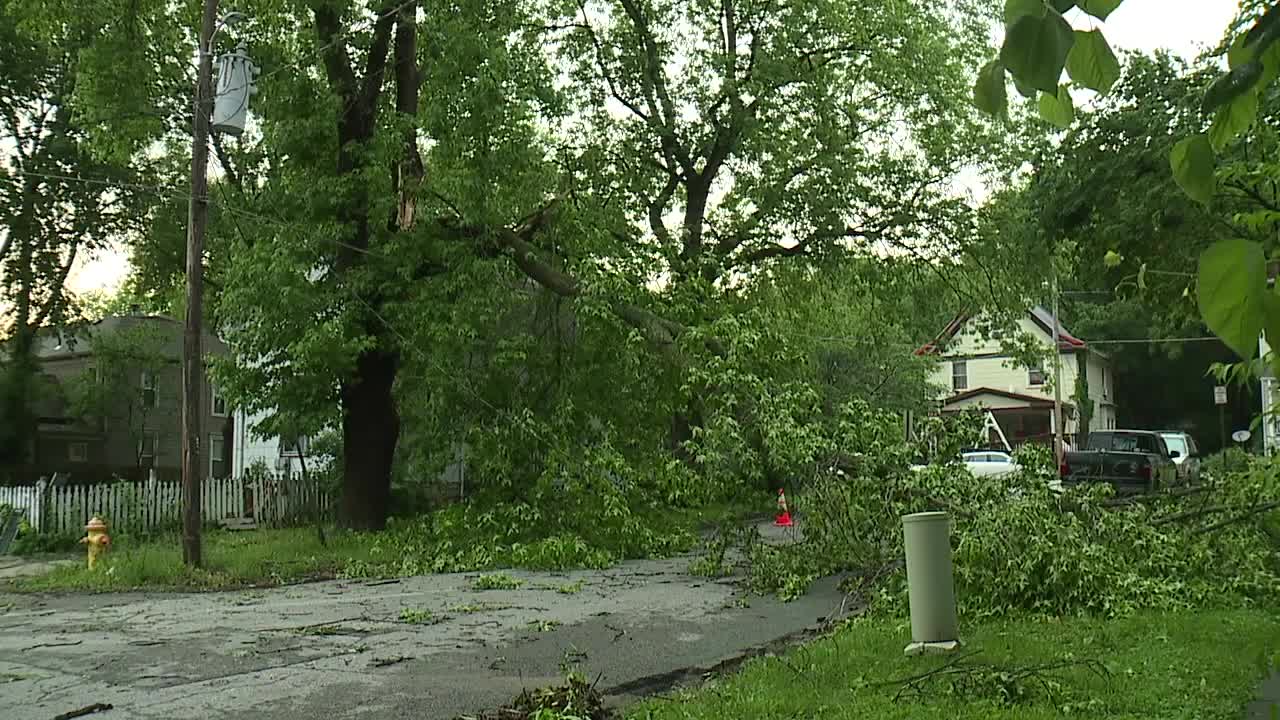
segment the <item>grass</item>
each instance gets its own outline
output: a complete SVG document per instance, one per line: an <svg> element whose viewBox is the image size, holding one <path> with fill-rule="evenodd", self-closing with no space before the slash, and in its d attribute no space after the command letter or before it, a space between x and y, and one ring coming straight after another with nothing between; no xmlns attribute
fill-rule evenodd
<svg viewBox="0 0 1280 720"><path fill-rule="evenodd" d="M424 572L420 569L407 572L370 561L396 554L384 546L387 534L358 534L327 529L328 546L321 547L314 528L239 531L207 530L204 534L205 569L191 570L181 563L181 541L176 532L147 536L113 535L112 550L92 573L83 566L83 547L76 545L71 556L79 560L74 566L60 567L46 574L21 578L9 582L5 589L33 592L55 591L110 592L134 590L175 591L223 590L271 586L340 576L357 577L383 577ZM663 528L688 530L742 515L756 504L741 500L700 509L666 513L661 518ZM66 538L49 538L38 534L21 537L31 552L47 549L46 544L64 548ZM519 584L501 584L504 574L480 577L475 589L515 589ZM481 570L504 566L502 561L478 563L468 569ZM564 569L591 565L569 556ZM580 589L580 585L567 584L557 590L569 595ZM421 551L431 556L430 547ZM525 562L533 568L538 562Z"/></svg>
<svg viewBox="0 0 1280 720"><path fill-rule="evenodd" d="M473 590L481 591L492 590L512 590L520 588L524 583L524 581L512 577L504 573L496 573L479 576L473 580L471 586Z"/></svg>
<svg viewBox="0 0 1280 720"><path fill-rule="evenodd" d="M335 577L351 559L368 556L368 539L351 533L327 531L328 546L320 546L314 527L290 529L243 531L206 531L202 537L205 568L196 570L182 565L180 538L175 534L145 539L126 536L114 537L110 553L91 572L80 563L55 569L48 573L14 580L10 588L19 591L79 591L102 592L138 589L159 590L216 590L279 585L292 582Z"/></svg>
<svg viewBox="0 0 1280 720"><path fill-rule="evenodd" d="M1120 619L1007 620L985 624L966 633L965 657L903 657L910 629L898 621L857 619L831 637L821 639L781 657L749 661L740 671L698 690L633 706L625 713L626 720L719 720L803 718L862 719L1034 720L1070 716L1094 718L1237 719L1280 648L1280 618L1273 613L1239 610L1145 615ZM956 665L919 682L920 693L904 692L902 680L942 667L950 661ZM1035 666L1047 666L1042 672L1018 679L1019 672ZM1098 662L1097 671L1078 663Z"/></svg>

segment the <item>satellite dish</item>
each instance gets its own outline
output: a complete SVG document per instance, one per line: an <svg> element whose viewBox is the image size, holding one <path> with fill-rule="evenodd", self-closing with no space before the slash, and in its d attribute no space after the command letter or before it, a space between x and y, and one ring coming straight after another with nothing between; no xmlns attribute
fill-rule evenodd
<svg viewBox="0 0 1280 720"><path fill-rule="evenodd" d="M1232 435L1232 440L1237 443L1246 443L1250 438L1252 433L1248 430L1237 430Z"/></svg>

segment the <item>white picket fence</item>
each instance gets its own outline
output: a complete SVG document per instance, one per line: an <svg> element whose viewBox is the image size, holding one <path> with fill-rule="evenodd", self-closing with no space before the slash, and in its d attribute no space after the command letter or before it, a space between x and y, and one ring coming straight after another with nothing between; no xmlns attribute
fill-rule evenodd
<svg viewBox="0 0 1280 720"><path fill-rule="evenodd" d="M177 526L181 520L182 491L180 483L122 481L108 484L60 487L43 481L36 486L0 487L0 504L24 509L32 526L40 532L60 534L80 532L90 517L96 515L106 520L111 528L118 531L142 531ZM317 488L296 475L259 478L231 478L205 481L202 485L202 515L207 524L227 520L251 519L257 527L278 527L307 523L315 517ZM327 499L321 495L322 511L328 512Z"/></svg>

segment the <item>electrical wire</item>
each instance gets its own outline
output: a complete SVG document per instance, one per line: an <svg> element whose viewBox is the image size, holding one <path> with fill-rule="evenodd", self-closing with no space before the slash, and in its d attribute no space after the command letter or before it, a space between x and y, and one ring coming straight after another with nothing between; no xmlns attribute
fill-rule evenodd
<svg viewBox="0 0 1280 720"><path fill-rule="evenodd" d="M102 186L108 189L135 189L149 192L154 197L164 200L181 200L189 202L195 199L192 195L170 190L158 185L154 186L113 180L19 170L10 170L0 174L0 181L8 180L16 184L16 177L31 177L68 182L78 182ZM275 225L280 227L295 228L300 227L299 223L247 211L207 197L206 202L226 213ZM319 235L320 240L355 252L397 263L400 258L384 253L356 246L335 238Z"/></svg>

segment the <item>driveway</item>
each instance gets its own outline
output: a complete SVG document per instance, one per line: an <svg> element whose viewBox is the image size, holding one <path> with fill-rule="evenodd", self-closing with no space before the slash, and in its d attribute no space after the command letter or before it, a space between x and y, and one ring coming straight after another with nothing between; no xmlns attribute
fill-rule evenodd
<svg viewBox="0 0 1280 720"><path fill-rule="evenodd" d="M472 584L478 573L416 577L387 582L331 581L259 591L192 594L0 596L0 718L41 720L101 702L115 707L92 718L260 718L267 720L330 718L451 718L504 704L523 689L560 682L566 668L578 666L617 702L698 678L718 666L784 643L847 611L834 579L819 582L805 598L786 604L741 593L731 580L709 580L688 575L689 557L631 562L609 570L562 573L509 572L523 584L517 589L477 591Z"/></svg>

